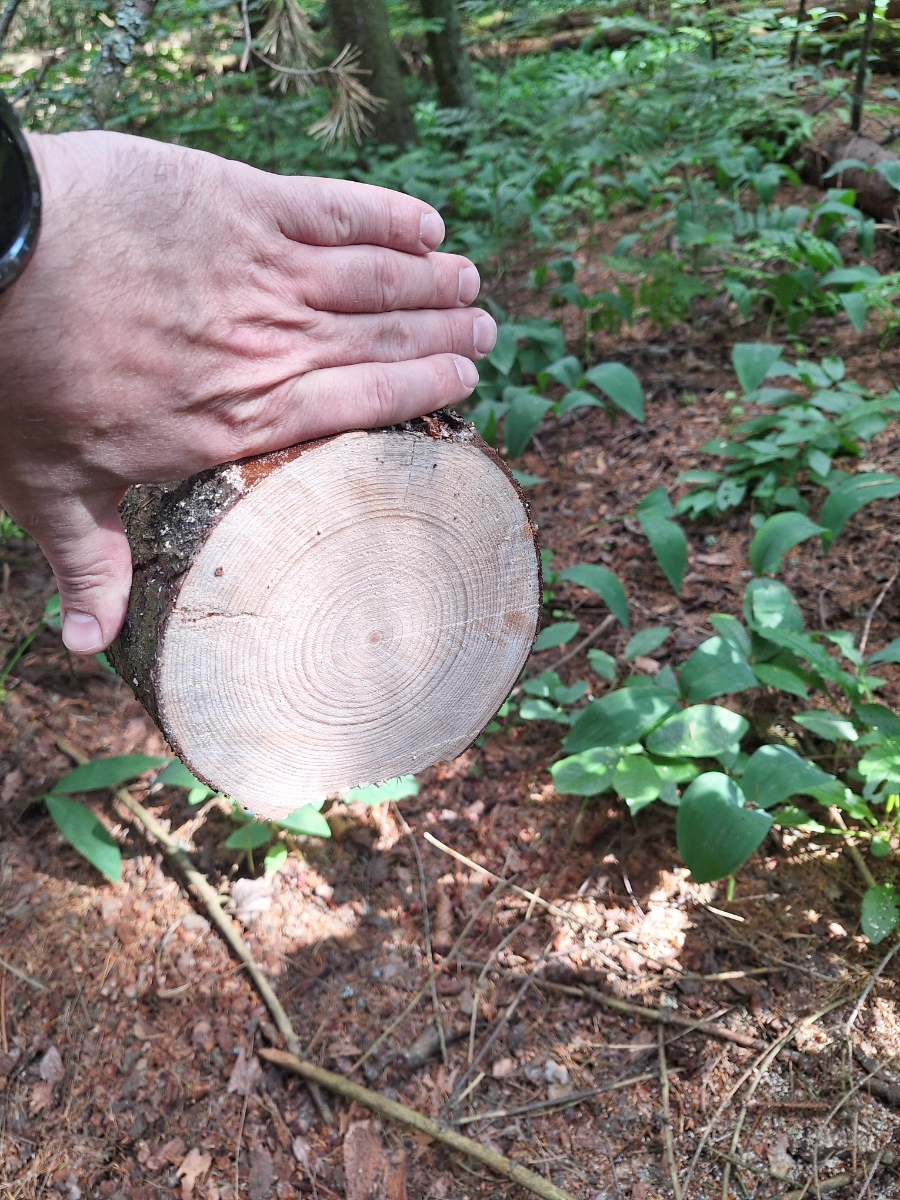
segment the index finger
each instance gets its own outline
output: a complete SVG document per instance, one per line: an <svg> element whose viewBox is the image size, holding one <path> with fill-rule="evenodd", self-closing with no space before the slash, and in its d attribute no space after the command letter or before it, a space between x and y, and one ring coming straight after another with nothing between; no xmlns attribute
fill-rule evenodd
<svg viewBox="0 0 900 1200"><path fill-rule="evenodd" d="M273 176L270 203L282 233L291 240L318 246L376 245L410 253L425 254L440 245L444 237L444 222L432 206L414 197L384 188L350 181L309 177L291 177Z"/></svg>

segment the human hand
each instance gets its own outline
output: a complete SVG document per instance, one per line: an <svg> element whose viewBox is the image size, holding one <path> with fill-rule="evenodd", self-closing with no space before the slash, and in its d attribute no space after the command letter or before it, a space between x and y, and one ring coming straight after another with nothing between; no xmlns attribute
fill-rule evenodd
<svg viewBox="0 0 900 1200"><path fill-rule="evenodd" d="M399 423L469 396L479 378L472 362L492 349L497 329L490 315L469 306L480 284L476 267L458 255L430 253L443 239L443 221L430 206L409 196L352 182L272 175L200 152L118 133L88 132L29 138L44 192L42 226L36 254L21 279L0 298L0 503L41 544L59 583L64 642L73 651L92 654L108 646L121 628L130 588L132 559L116 506L129 484L175 480L220 463L344 430Z"/></svg>

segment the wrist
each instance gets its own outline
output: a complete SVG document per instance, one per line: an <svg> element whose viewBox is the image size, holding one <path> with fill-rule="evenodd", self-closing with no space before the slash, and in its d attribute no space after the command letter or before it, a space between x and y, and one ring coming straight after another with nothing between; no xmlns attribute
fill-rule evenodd
<svg viewBox="0 0 900 1200"><path fill-rule="evenodd" d="M37 240L40 217L40 190L37 173L25 138L11 105L0 94L0 294L17 280L24 270L34 250Z"/></svg>

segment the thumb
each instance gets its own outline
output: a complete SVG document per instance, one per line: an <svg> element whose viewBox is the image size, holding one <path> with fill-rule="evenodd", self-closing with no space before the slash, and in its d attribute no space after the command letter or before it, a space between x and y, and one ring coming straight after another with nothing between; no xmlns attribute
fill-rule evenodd
<svg viewBox="0 0 900 1200"><path fill-rule="evenodd" d="M70 651L80 654L93 654L105 649L119 633L126 613L132 574L130 548L116 507L121 495L120 491L88 499L74 497L55 507L55 511L43 514L39 529L32 531L51 565L59 587L63 642Z"/></svg>

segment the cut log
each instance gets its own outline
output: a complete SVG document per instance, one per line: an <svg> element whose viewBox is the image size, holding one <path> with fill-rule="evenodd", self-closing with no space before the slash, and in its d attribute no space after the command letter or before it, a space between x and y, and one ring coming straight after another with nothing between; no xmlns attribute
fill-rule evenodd
<svg viewBox="0 0 900 1200"><path fill-rule="evenodd" d="M900 205L900 195L878 171L849 168L827 180L821 178L831 166L842 160L856 159L870 168L881 162L900 162L900 155L881 146L871 139L860 137L831 139L822 146L809 148L805 153L807 171L817 184L824 187L852 187L856 193L856 205L864 212L884 222L898 223L898 209Z"/></svg>
<svg viewBox="0 0 900 1200"><path fill-rule="evenodd" d="M528 502L500 459L463 420L444 413L390 429L345 434L207 471L179 484L134 486L120 506L132 549L134 578L126 623L109 656L186 766L202 781L260 815L276 818L329 795L414 772L462 753L485 727L515 685L533 644L541 612L540 560Z"/></svg>

